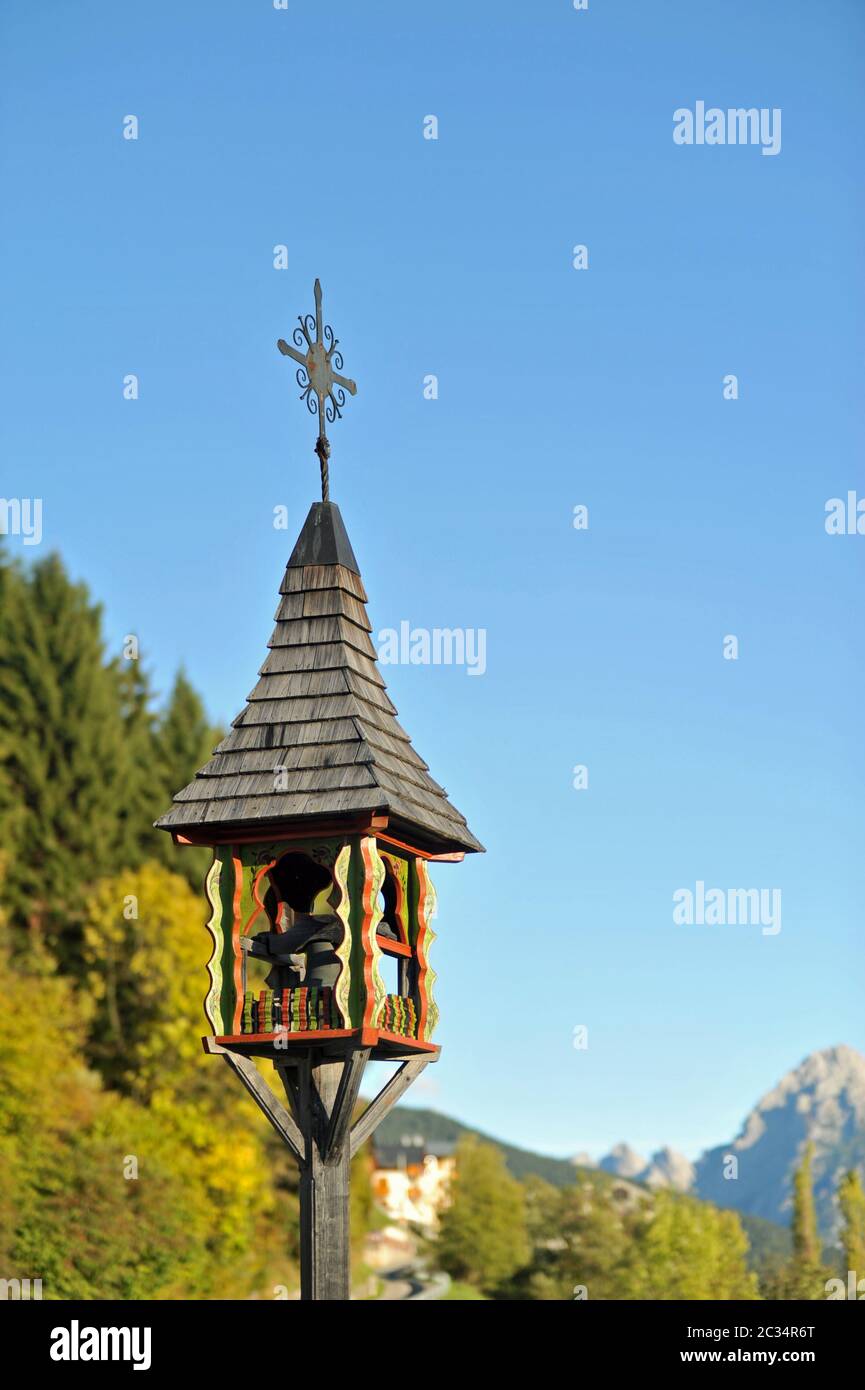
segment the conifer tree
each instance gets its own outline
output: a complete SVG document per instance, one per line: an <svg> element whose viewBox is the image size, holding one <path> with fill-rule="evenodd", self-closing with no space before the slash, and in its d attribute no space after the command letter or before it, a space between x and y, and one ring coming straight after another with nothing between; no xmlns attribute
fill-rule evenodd
<svg viewBox="0 0 865 1390"><path fill-rule="evenodd" d="M789 1262L777 1272L769 1274L764 1282L765 1297L771 1299L816 1301L827 1298L827 1282L833 1274L822 1262L821 1247L814 1200L812 1171L813 1159L813 1145L809 1140L804 1150L801 1161L793 1176L793 1203L792 1226L793 1253Z"/></svg>
<svg viewBox="0 0 865 1390"><path fill-rule="evenodd" d="M163 837L153 827L153 822L164 809L165 789L156 740L157 718L151 708L152 696L148 677L140 659L132 661L120 659L112 665L123 724L124 740L123 793L118 809L120 818L120 849L118 867L135 868L147 858L160 857Z"/></svg>
<svg viewBox="0 0 865 1390"><path fill-rule="evenodd" d="M177 673L167 704L154 732L156 773L161 788L160 804L154 807L151 821L169 808L173 795L192 780L196 772L210 757L222 734L210 724L202 701L182 669ZM207 850L178 849L166 833L157 830L153 855L168 867L185 876L193 887L200 888L211 857Z"/></svg>
<svg viewBox="0 0 865 1390"><path fill-rule="evenodd" d="M216 734L207 718L203 703L181 667L177 674L164 712L159 722L156 734L157 753L163 779L176 790L190 780L198 769L211 755Z"/></svg>
<svg viewBox="0 0 865 1390"><path fill-rule="evenodd" d="M813 1161L813 1144L808 1141L801 1162L795 1173L793 1183L793 1208L792 1229L794 1257L800 1266L809 1267L818 1264L820 1251L813 1191L812 1167Z"/></svg>
<svg viewBox="0 0 865 1390"><path fill-rule="evenodd" d="M59 558L53 555L25 570L0 551L0 841L7 863L6 897L11 926L63 938L59 953L63 968L77 970L82 902L86 893L103 874L137 868L147 859L158 859L199 889L209 861L207 850L178 850L167 835L153 829L153 822L207 759L221 734L210 726L201 700L182 671L178 675L162 715L153 712L150 682L141 660L105 660L100 606L92 602L85 585L71 582Z"/></svg>
<svg viewBox="0 0 865 1390"><path fill-rule="evenodd" d="M7 859L7 904L13 925L66 938L66 946L73 956L83 888L116 864L123 765L123 728L115 681L104 665L100 607L91 602L85 585L71 583L59 558L53 554L26 571L5 566L0 587L0 752L3 764L3 838Z"/></svg>
<svg viewBox="0 0 865 1390"><path fill-rule="evenodd" d="M842 1219L841 1239L845 1260L845 1270L854 1272L858 1280L865 1279L865 1193L859 1171L851 1170L846 1173L839 1187L838 1196Z"/></svg>

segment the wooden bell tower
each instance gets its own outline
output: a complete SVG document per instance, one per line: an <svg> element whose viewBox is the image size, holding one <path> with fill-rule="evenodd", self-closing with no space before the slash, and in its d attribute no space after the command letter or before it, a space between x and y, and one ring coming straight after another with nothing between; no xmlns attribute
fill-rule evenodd
<svg viewBox="0 0 865 1390"><path fill-rule="evenodd" d="M213 847L213 861L205 881L213 946L205 1011L210 1028L204 1050L222 1056L288 1146L300 1169L302 1299L349 1298L349 1159L420 1073L440 1052L432 1039L438 1015L430 957L434 901L429 862L455 861L482 849L400 727L377 663L359 569L337 505L325 500L312 506L287 565L267 656L245 707L209 760L157 824L179 843ZM316 281L316 319L302 318L310 389L319 401L320 434L316 444L325 495L329 448L324 423L335 376L322 376L322 363L342 365L331 330L322 328L320 290ZM358 1120L352 1118L367 1061L394 1060L400 1067ZM264 1081L255 1059L272 1062L286 1101ZM389 989L384 967L395 972Z"/></svg>

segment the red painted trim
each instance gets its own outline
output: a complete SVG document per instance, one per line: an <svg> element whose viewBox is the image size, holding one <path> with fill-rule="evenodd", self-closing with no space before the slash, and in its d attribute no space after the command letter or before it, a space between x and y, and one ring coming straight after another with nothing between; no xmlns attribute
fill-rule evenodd
<svg viewBox="0 0 865 1390"><path fill-rule="evenodd" d="M375 837L379 840L406 850L415 856L431 862L462 862L465 857L465 851L452 852L443 854L437 854L429 852L384 833L378 832Z"/></svg>
<svg viewBox="0 0 865 1390"><path fill-rule="evenodd" d="M243 882L243 868L240 856L236 853L232 853L232 862L235 879L233 903L232 942L234 963L233 972L236 999L233 1023L235 1030L239 1031L242 1025L243 1003L241 950L240 946L242 890Z"/></svg>
<svg viewBox="0 0 865 1390"><path fill-rule="evenodd" d="M396 887L396 908L397 928L400 934L401 944L409 947L407 954L412 954L409 944L407 896L399 876L393 867L393 861L398 857L388 854L386 850L382 856L387 870L390 866L390 871ZM408 869L410 873L410 865L406 865ZM384 949L383 944L379 942L380 946Z"/></svg>
<svg viewBox="0 0 865 1390"><path fill-rule="evenodd" d="M222 1035L202 1039L203 1048L207 1052L207 1043L212 1042L220 1046L227 1047L243 1044L274 1044L275 1038L287 1036L288 1042L325 1043L333 1039L342 1040L357 1037L361 1046L374 1048L379 1043L398 1046L402 1050L438 1054L441 1050L440 1045L420 1041L414 1038L373 1028L292 1032L286 1034L254 1034Z"/></svg>
<svg viewBox="0 0 865 1390"><path fill-rule="evenodd" d="M259 890L263 874L267 874L277 861L275 859L263 866L255 876L252 887L252 897L256 906L244 926L244 935L249 936L251 927L259 915L266 912ZM277 924L277 931L281 929Z"/></svg>
<svg viewBox="0 0 865 1390"><path fill-rule="evenodd" d="M289 1042L297 1041L318 1042L336 1038L342 1039L350 1037L357 1033L357 1029L326 1029L322 1030L311 1030L283 1033L236 1034L215 1036L212 1040L220 1046L232 1044L249 1043L261 1044L266 1043L274 1044L275 1039L285 1039Z"/></svg>
<svg viewBox="0 0 865 1390"><path fill-rule="evenodd" d="M396 1044L406 1049L434 1053L441 1051L439 1045L425 1042L413 1037L407 1037L403 1035L382 1030L378 1030L378 1041L392 1044Z"/></svg>
<svg viewBox="0 0 865 1390"><path fill-rule="evenodd" d="M417 872L418 890L417 915L418 928L415 946L417 959L417 984L418 1006L417 1035L419 1039L424 1039L429 1011L428 1006L426 940L428 932L427 909L427 872L425 866L422 872Z"/></svg>
<svg viewBox="0 0 865 1390"><path fill-rule="evenodd" d="M396 942L388 938L383 938L377 935L378 946L382 953L390 956L411 958L414 954L411 946L403 942Z"/></svg>

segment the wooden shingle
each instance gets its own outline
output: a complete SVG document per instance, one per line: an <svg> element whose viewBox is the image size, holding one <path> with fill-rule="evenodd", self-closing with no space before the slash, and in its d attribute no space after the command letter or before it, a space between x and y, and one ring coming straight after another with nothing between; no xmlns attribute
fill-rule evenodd
<svg viewBox="0 0 865 1390"><path fill-rule="evenodd" d="M388 815L390 828L429 847L433 852L476 851L482 848L410 742L385 689L371 637L364 586L338 508L332 503L314 504L286 568L268 653L244 708L208 762L175 798L173 807L155 824L171 832L246 830L251 826L319 818L327 822L368 812Z"/></svg>

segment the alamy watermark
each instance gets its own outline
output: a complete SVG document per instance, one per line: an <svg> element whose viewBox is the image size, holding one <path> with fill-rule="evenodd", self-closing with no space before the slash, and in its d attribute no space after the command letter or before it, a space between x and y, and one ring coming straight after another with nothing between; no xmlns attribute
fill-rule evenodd
<svg viewBox="0 0 865 1390"><path fill-rule="evenodd" d="M673 892L673 920L676 925L702 925L713 926L736 925L759 925L764 936L775 936L781 931L781 889L706 888L703 880L697 880L694 890L682 887Z"/></svg>
<svg viewBox="0 0 865 1390"><path fill-rule="evenodd" d="M828 499L825 504L825 514L824 529L828 535L865 535L865 498L859 499L855 490L848 490L846 499L838 498Z"/></svg>
<svg viewBox="0 0 865 1390"><path fill-rule="evenodd" d="M42 539L42 513L43 503L41 498L0 498L0 535L8 535L21 536L24 545L39 545Z"/></svg>
<svg viewBox="0 0 865 1390"><path fill-rule="evenodd" d="M693 111L688 108L679 108L673 112L673 142L680 145L760 145L762 156L774 156L781 152L781 129L782 113L780 108L727 108L707 107L704 101L698 100Z"/></svg>
<svg viewBox="0 0 865 1390"><path fill-rule="evenodd" d="M116 1361L131 1362L134 1371L150 1369L151 1363L151 1347L152 1331L150 1327L83 1326L74 1318L69 1327L57 1326L51 1332L50 1358L54 1361Z"/></svg>
<svg viewBox="0 0 865 1390"><path fill-rule="evenodd" d="M839 1278L833 1278L827 1281L824 1286L828 1301L848 1300L855 1301L865 1301L865 1278L859 1279L856 1271L848 1270L846 1284Z"/></svg>
<svg viewBox="0 0 865 1390"><path fill-rule="evenodd" d="M446 665L465 666L468 675L479 676L486 672L486 630L470 628L414 628L408 620L402 620L397 628L384 628L377 635L378 660L383 665Z"/></svg>
<svg viewBox="0 0 865 1390"><path fill-rule="evenodd" d="M17 1278L0 1278L0 1301L17 1301L42 1300L42 1279Z"/></svg>

